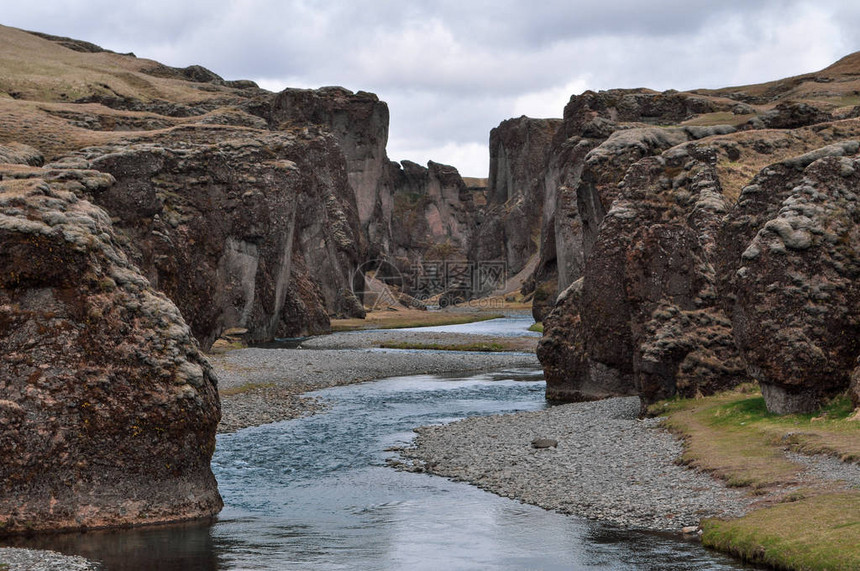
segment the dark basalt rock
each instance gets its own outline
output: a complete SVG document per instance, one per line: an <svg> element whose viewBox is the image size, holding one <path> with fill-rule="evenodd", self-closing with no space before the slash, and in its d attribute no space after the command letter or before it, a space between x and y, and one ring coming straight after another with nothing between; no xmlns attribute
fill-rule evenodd
<svg viewBox="0 0 860 571"><path fill-rule="evenodd" d="M781 102L773 109L764 113L756 119L752 119L749 125L773 129L792 129L805 126L832 121L833 117L830 113L810 104L801 102Z"/></svg>
<svg viewBox="0 0 860 571"><path fill-rule="evenodd" d="M531 288L543 294L532 304L535 320L541 320L551 309L557 293L582 276L584 265L595 239L598 227L618 194L617 186L630 166L641 158L657 154L677 144L735 130L728 126L697 127L693 126L668 128L647 126L642 124L673 124L700 113L729 110L733 104L718 102L694 95L672 92L659 93L647 90L612 90L595 93L591 91L572 97L565 108L563 121L554 138L545 177L545 203L541 233L541 259Z"/></svg>
<svg viewBox="0 0 860 571"><path fill-rule="evenodd" d="M508 274L512 276L523 270L531 257L537 253L538 246L533 235L539 227L544 205L544 175L554 135L561 124L561 119L535 119L524 117L503 122L490 132L490 174L487 193L487 205L480 215L480 225L477 229L469 258L474 262L504 260Z"/></svg>
<svg viewBox="0 0 860 571"><path fill-rule="evenodd" d="M584 333L580 314L583 279L580 278L559 295L558 303L544 320L544 334L539 343L537 350L537 355L544 369L547 399L565 402L576 402L598 400L615 396L633 396L637 395L631 374L622 375L600 363L589 359L585 349Z"/></svg>
<svg viewBox="0 0 860 571"><path fill-rule="evenodd" d="M398 163L390 162L387 176L389 183L394 190L392 218L390 223L391 239L389 255L397 261L398 268L408 283L414 270L423 263L441 263L448 259L466 261L475 233L476 210L472 195L456 168L431 161L424 167L408 160ZM418 296L429 292L411 290Z"/></svg>
<svg viewBox="0 0 860 571"><path fill-rule="evenodd" d="M349 288L364 247L343 157L334 139L323 133L272 133L222 127L182 127L109 147L87 149L81 152L92 167L115 176L116 184L106 189L82 189L82 194L109 211L129 240L123 246L153 284L176 302L201 344L207 348L227 327L247 328L249 342L328 331L328 315L349 310L352 317L360 314L355 305L343 306L341 292Z"/></svg>
<svg viewBox="0 0 860 571"><path fill-rule="evenodd" d="M860 182L860 160L838 156L858 151L860 143L849 141L765 168L742 193L721 234L722 258L720 272L737 341L750 375L761 383L769 411L781 413L813 411L825 397L847 390L851 382L851 372L860 349L860 233L860 210L857 205Z"/></svg>
<svg viewBox="0 0 860 571"><path fill-rule="evenodd" d="M71 192L85 186L95 192L109 188L113 178L100 172L74 169L55 170L3 165L0 189L0 447L5 451L0 460L0 534L163 523L212 516L223 506L209 464L215 445L215 433L220 413L215 377L175 305L152 287L123 253L107 213Z"/></svg>
<svg viewBox="0 0 860 571"><path fill-rule="evenodd" d="M603 219L586 262L582 282L562 301L544 325L545 338L538 355L547 368L547 396L577 400L638 393L644 405L678 394L685 396L710 393L736 385L743 377L743 367L734 346L729 320L715 304L715 275L710 261L720 220L727 209L715 173L716 150L691 143L635 163L617 187L618 196ZM563 357L552 356L547 339L552 339Z"/></svg>
<svg viewBox="0 0 860 571"><path fill-rule="evenodd" d="M389 123L389 113L387 105L374 94L360 91L355 93L342 87L326 87L318 89L287 89L277 94L271 101L268 118L273 129L287 126L314 125L322 126L336 138L345 157L348 179L354 191L359 221L363 228L370 233L371 243L381 249L385 248L390 235L390 225L393 206L391 194L393 189L388 188L385 173L389 162L386 153Z"/></svg>

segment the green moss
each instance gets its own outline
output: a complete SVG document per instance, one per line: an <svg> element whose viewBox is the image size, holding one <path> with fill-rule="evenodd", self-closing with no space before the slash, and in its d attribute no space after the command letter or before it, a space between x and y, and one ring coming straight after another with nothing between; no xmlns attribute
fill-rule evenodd
<svg viewBox="0 0 860 571"><path fill-rule="evenodd" d="M427 350L463 351L478 352L494 352L513 351L518 350L499 343L479 343L457 344L423 343L417 342L387 342L379 344L381 348L402 349Z"/></svg>
<svg viewBox="0 0 860 571"><path fill-rule="evenodd" d="M728 392L700 399L676 399L659 403L649 408L652 413L666 415L664 425L683 436L686 445L682 461L725 480L729 486L749 489L751 496L771 493L794 483L804 467L788 460L783 451L787 448L806 453L829 453L848 461L860 459L860 423L848 419L853 412L850 400L844 396L834 399L815 414L779 415L769 413L757 385L747 384ZM734 554L747 560L770 565L780 569L817 570L860 569L860 490L835 494L825 488L792 489L776 501L780 503L732 521L708 520L703 523L705 545Z"/></svg>
<svg viewBox="0 0 860 571"><path fill-rule="evenodd" d="M544 332L543 322L536 322L527 329L530 331L542 333Z"/></svg>
<svg viewBox="0 0 860 571"><path fill-rule="evenodd" d="M768 565L780 569L844 571L860 569L860 492L820 495L813 498L794 501L759 510L739 519L730 521L703 520L703 545L733 554L745 560Z"/></svg>

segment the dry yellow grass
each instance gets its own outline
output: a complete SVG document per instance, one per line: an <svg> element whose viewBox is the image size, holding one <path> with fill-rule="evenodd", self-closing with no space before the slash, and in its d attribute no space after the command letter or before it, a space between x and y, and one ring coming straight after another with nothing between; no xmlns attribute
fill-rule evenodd
<svg viewBox="0 0 860 571"><path fill-rule="evenodd" d="M151 60L113 53L83 53L17 29L0 25L0 144L15 141L30 145L42 151L49 160L83 147L106 144L146 130L155 131L195 120L195 118L178 118L139 112L112 109L98 103L73 103L80 99L95 96L138 100L143 102L160 101L182 104L192 104L215 100L227 103L236 92L228 87L197 83L174 78L156 77L144 72L160 64ZM84 117L97 125L93 128L86 128L72 123Z"/></svg>
<svg viewBox="0 0 860 571"><path fill-rule="evenodd" d="M331 321L332 331L346 331L364 329L391 329L447 325L469 323L501 317L502 315L497 313L475 312L468 313L443 311L425 311L410 309L402 309L395 311L379 311L369 312L365 319L335 319Z"/></svg>
<svg viewBox="0 0 860 571"><path fill-rule="evenodd" d="M669 413L664 426L684 436L685 441L684 462L713 474L731 484L756 488L773 487L793 482L803 467L787 460L782 449L789 448L806 453L827 453L848 461L860 461L860 423L847 420L852 410L846 398L837 400L825 411L817 415L774 415L767 412L759 390L751 385L737 390L701 399L671 401L657 405L650 410L658 414Z"/></svg>
<svg viewBox="0 0 860 571"><path fill-rule="evenodd" d="M67 102L92 95L113 95L146 101L158 99L180 103L193 103L208 100L231 91L227 88L208 85L202 90L199 84L172 78L156 77L142 72L160 65L152 60L107 52L85 53L72 50L57 43L14 28L0 26L0 67L4 72L0 80L0 90L23 100Z"/></svg>
<svg viewBox="0 0 860 571"><path fill-rule="evenodd" d="M819 125L787 131L781 130L759 130L743 131L728 135L715 136L706 140L715 143L733 144L741 155L733 160L721 153L717 166L717 171L723 192L730 202L736 201L742 189L765 167L783 160L800 155L841 140L860 137L860 119L848 119L825 125Z"/></svg>
<svg viewBox="0 0 860 571"><path fill-rule="evenodd" d="M703 544L747 559L784 569L823 570L860 569L860 544L857 540L860 529L860 490L834 491L839 488L831 482L811 481L802 489L796 489L797 477L804 467L789 460L782 450L787 449L808 453L827 453L852 462L860 462L860 423L850 419L852 412L850 401L845 397L836 399L817 414L777 416L767 412L759 390L750 384L737 390L701 399L677 400L657 404L650 410L668 415L663 424L685 439L684 462L725 480L731 485L749 487L752 494L762 496L757 510L735 521L707 520L703 522Z"/></svg>

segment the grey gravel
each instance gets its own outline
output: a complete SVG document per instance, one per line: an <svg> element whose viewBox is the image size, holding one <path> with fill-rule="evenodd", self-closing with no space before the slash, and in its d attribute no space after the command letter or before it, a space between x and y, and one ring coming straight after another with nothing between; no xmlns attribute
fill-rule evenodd
<svg viewBox="0 0 860 571"><path fill-rule="evenodd" d="M786 452L786 457L791 461L806 466L806 470L801 476L801 481L819 480L842 483L843 487L860 489L860 464L844 462L834 457L822 454L814 455L805 455L793 452Z"/></svg>
<svg viewBox="0 0 860 571"><path fill-rule="evenodd" d="M632 528L679 532L685 527L696 526L705 517L738 517L747 512L752 502L743 491L731 489L708 475L680 466L676 462L682 451L681 441L658 426L659 419L638 420L639 400L633 397L556 406L543 411L473 418L446 425L419 428L413 446L401 451L402 461L393 460L396 467L411 471L425 471L474 484L490 491L559 512L597 519ZM558 440L557 447L535 449L531 444L535 438Z"/></svg>
<svg viewBox="0 0 860 571"><path fill-rule="evenodd" d="M392 330L376 330L344 332L314 337L302 342L301 347L309 349L357 349L377 347L381 344L391 342L452 344L491 343L499 341L512 341L514 337L503 337L470 333L436 332L390 329ZM526 351L534 352L540 337L536 336L518 337Z"/></svg>
<svg viewBox="0 0 860 571"><path fill-rule="evenodd" d="M734 518L746 514L759 499L700 472L677 464L683 448L680 440L658 426L659 419L638 419L639 399L634 397L556 406L543 411L466 419L449 425L419 428L412 448L401 450L401 458L389 460L397 469L432 473L471 483L498 494L560 512L600 520L631 528L676 532L695 530L704 517ZM475 335L397 331L376 331L331 335L307 340L300 349L244 349L210 357L216 370L222 395L221 432L312 414L326 406L324 402L302 396L306 391L394 376L477 372L503 368L540 366L533 353L485 353L368 349L386 340L451 343L475 341ZM810 457L790 453L790 460L807 464L806 480L828 480L839 486L860 487L860 466L824 456ZM556 446L535 448L533 442L557 442Z"/></svg>
<svg viewBox="0 0 860 571"><path fill-rule="evenodd" d="M100 564L78 556L70 556L51 551L16 548L0 548L0 564L6 565L9 571L52 571L56 570L71 571L90 571L100 569Z"/></svg>
<svg viewBox="0 0 860 571"><path fill-rule="evenodd" d="M325 405L317 400L299 396L305 392L335 386L395 376L430 374L464 373L514 367L538 367L539 363L535 355L530 353L483 353L448 351L419 351L376 349L275 349L247 348L209 357L218 377L221 394L222 418L218 432L230 432L246 427L295 418L314 413Z"/></svg>

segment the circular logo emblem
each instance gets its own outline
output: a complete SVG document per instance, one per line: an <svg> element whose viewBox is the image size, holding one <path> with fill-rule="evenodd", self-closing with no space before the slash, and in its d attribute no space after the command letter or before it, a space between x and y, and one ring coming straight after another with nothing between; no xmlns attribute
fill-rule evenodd
<svg viewBox="0 0 860 571"><path fill-rule="evenodd" d="M362 263L357 267L352 277L352 291L365 307L372 311L398 305L400 301L400 295L403 291L404 285L404 279L400 271L392 264L386 260L377 259Z"/></svg>

